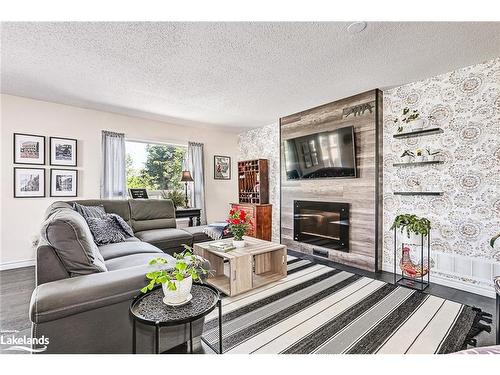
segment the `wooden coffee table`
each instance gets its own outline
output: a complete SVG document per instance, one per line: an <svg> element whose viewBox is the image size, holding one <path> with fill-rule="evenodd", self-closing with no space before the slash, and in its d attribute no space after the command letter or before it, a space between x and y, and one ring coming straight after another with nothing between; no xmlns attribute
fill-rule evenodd
<svg viewBox="0 0 500 375"><path fill-rule="evenodd" d="M225 294L231 296L236 295L261 286L284 278L287 274L287 251L286 246L280 244L245 236L246 246L226 252L220 252L210 248L210 244L214 242L231 242L233 239L226 239L194 244L194 253L201 256L210 261L213 274L208 278L207 282Z"/></svg>

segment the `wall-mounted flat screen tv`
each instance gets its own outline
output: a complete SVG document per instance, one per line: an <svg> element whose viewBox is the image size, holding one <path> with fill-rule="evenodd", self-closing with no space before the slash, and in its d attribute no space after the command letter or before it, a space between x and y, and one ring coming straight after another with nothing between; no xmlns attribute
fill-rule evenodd
<svg viewBox="0 0 500 375"><path fill-rule="evenodd" d="M284 145L284 151L286 175L288 180L330 178L352 178L356 177L356 162L355 153L354 130L353 126L349 126L331 131L322 132L285 140Z"/></svg>

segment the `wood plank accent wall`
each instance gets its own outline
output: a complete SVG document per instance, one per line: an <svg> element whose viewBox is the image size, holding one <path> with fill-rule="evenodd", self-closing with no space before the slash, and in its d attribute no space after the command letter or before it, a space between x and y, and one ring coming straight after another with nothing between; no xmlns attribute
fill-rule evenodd
<svg viewBox="0 0 500 375"><path fill-rule="evenodd" d="M350 249L348 253L330 249L320 248L329 252L329 259L337 262L375 272L381 269L382 251L382 150L382 92L376 89L281 118L280 122L281 153L281 242L290 249L309 254L319 246L313 246L293 240L293 200L329 201L350 203ZM351 125L354 126L358 178L302 180L287 180L286 176L283 145L285 140L319 132L328 131ZM349 108L368 103L373 105L372 111L366 110L362 113L349 114Z"/></svg>

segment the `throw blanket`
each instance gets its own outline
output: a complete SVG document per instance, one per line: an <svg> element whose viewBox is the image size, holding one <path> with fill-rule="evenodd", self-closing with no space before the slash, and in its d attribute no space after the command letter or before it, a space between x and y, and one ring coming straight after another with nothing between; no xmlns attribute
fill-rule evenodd
<svg viewBox="0 0 500 375"><path fill-rule="evenodd" d="M225 222L218 222L210 224L205 228L204 227L203 232L208 236L214 240L218 240L222 238L228 226L229 225Z"/></svg>

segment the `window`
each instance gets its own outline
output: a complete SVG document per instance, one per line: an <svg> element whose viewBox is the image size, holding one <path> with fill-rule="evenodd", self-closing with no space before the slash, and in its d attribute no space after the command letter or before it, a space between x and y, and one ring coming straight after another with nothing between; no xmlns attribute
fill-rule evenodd
<svg viewBox="0 0 500 375"><path fill-rule="evenodd" d="M184 195L182 190L183 186L180 180L183 168L183 162L187 151L187 147L177 145L167 144L149 143L137 141L126 141L126 168L127 188L146 188L151 196L159 195L161 197L173 199L176 204L182 204L184 199Z"/></svg>

